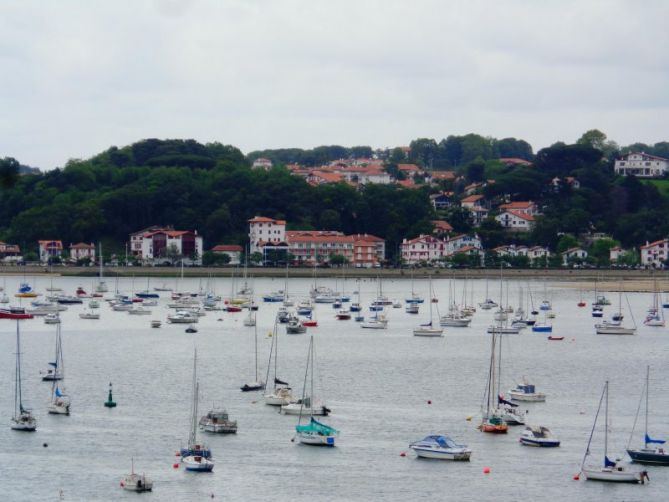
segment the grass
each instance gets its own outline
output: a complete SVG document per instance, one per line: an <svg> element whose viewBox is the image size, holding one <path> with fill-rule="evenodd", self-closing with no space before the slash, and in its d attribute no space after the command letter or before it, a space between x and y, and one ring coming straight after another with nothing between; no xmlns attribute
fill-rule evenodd
<svg viewBox="0 0 669 502"><path fill-rule="evenodd" d="M643 183L655 185L657 187L661 194L665 196L669 194L669 179L655 179L653 180L643 180Z"/></svg>

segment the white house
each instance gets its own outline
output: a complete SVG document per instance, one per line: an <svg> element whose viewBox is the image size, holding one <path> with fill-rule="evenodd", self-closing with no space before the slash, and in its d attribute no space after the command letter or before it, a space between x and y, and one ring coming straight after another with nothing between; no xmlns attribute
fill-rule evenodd
<svg viewBox="0 0 669 502"><path fill-rule="evenodd" d="M615 173L623 176L632 175L639 177L649 178L656 177L661 177L669 171L669 160L664 158L650 155L640 151L635 153L630 153L616 160L614 166Z"/></svg>
<svg viewBox="0 0 669 502"><path fill-rule="evenodd" d="M271 169L273 164L271 160L266 158L259 158L254 161L252 165L252 169L262 169L267 170Z"/></svg>
<svg viewBox="0 0 669 502"><path fill-rule="evenodd" d="M609 249L609 259L611 263L615 263L616 262L625 254L625 250L618 246L616 246Z"/></svg>
<svg viewBox="0 0 669 502"><path fill-rule="evenodd" d="M587 251L579 247L576 247L565 250L562 255L563 266L567 266L571 261L576 260L584 260L588 255Z"/></svg>
<svg viewBox="0 0 669 502"><path fill-rule="evenodd" d="M261 252L263 247L267 245L277 245L286 242L286 220L277 220L267 217L257 216L248 220L249 228L250 253Z"/></svg>
<svg viewBox="0 0 669 502"><path fill-rule="evenodd" d="M550 257L550 253L549 249L541 246L533 246L527 250L527 256L532 260Z"/></svg>
<svg viewBox="0 0 669 502"><path fill-rule="evenodd" d="M202 236L198 235L197 231L190 231L174 230L170 228L168 229L158 229L146 232L139 236L135 233L130 236L138 245L138 249L133 248L133 255L140 260L144 262L154 262L171 261L178 257L188 263L201 265L202 261L203 245L203 241Z"/></svg>
<svg viewBox="0 0 669 502"><path fill-rule="evenodd" d="M669 239L664 239L649 243L647 241L646 245L640 247L641 257L641 265L657 268L664 268L664 263L669 257Z"/></svg>
<svg viewBox="0 0 669 502"><path fill-rule="evenodd" d="M446 245L444 241L435 237L428 235L420 235L419 237L410 240L404 239L401 245L401 255L404 262L408 264L414 264L423 261L430 262L442 258L445 254Z"/></svg>
<svg viewBox="0 0 669 502"><path fill-rule="evenodd" d="M476 234L472 235L461 234L448 239L444 242L445 246L445 254L448 255L453 254L457 252L466 247L470 247L480 251L482 249L482 245L480 239Z"/></svg>
<svg viewBox="0 0 669 502"><path fill-rule="evenodd" d="M515 201L499 205L499 211L513 211L517 213L533 216L539 214L538 206L532 201Z"/></svg>
<svg viewBox="0 0 669 502"><path fill-rule="evenodd" d="M494 220L498 221L506 230L525 232L529 231L533 228L534 222L534 217L533 215L522 212L516 210L508 209L496 216Z"/></svg>
<svg viewBox="0 0 669 502"><path fill-rule="evenodd" d="M76 261L84 259L88 259L92 262L95 262L96 250L95 245L91 244L81 243L71 244L69 248L71 260Z"/></svg>
<svg viewBox="0 0 669 502"><path fill-rule="evenodd" d="M215 246L210 250L214 253L219 254L227 254L230 258L229 265L239 265L241 262L241 256L243 249L240 245L224 245L222 244Z"/></svg>
<svg viewBox="0 0 669 502"><path fill-rule="evenodd" d="M503 245L493 249L493 251L499 256L514 256L512 257L521 256L527 256L528 252L527 246L517 246L514 244L510 245Z"/></svg>

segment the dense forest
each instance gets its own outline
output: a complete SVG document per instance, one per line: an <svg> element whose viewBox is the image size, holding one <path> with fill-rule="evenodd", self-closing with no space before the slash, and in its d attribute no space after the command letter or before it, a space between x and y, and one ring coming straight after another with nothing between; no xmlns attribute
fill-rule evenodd
<svg viewBox="0 0 669 502"><path fill-rule="evenodd" d="M244 244L247 238L247 220L257 214L288 220L289 229L324 229L355 233L371 233L385 238L391 260L395 256L402 239L431 231L430 219L445 218L459 231L473 230L466 212L457 207L436 214L427 195L442 189L462 193L464 185L476 181L486 182L483 192L489 200L535 200L543 212L530 235L509 237L491 217L477 229L487 247L510 242L542 244L556 250L565 234L573 236L595 231L608 233L627 247L669 235L669 198L652 182L614 176L612 159L620 152L639 149L663 155L669 143L619 148L598 131L588 131L574 146L557 143L534 154L529 144L513 138L496 140L475 135L451 136L439 142L420 138L411 142L411 153L398 149L381 152L389 165L400 160L426 166L455 168L460 177L456 181L410 189L389 185L368 185L358 189L345 184L309 185L303 178L291 175L281 164L290 162L317 163L341 157L380 155L367 146L349 148L329 146L308 150L268 150L245 155L235 147L218 143L201 144L193 140L144 140L121 148L113 147L87 160L71 160L62 168L36 174L21 174L21 163L11 158L0 159L0 240L21 245L24 251L36 249L37 239L60 239L65 243L102 241L108 251L123 252L130 233L151 225L171 225L178 229L196 229L205 237L205 250L219 243ZM261 156L271 157L278 164L269 171L250 169L252 160ZM533 166L506 165L497 160L500 156L531 159ZM564 181L569 176L581 183L579 189Z"/></svg>

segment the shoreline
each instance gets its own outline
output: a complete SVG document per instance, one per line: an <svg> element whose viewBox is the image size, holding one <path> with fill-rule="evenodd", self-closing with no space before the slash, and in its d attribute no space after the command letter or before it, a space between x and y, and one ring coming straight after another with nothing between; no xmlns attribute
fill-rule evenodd
<svg viewBox="0 0 669 502"><path fill-rule="evenodd" d="M596 281L599 290L616 291L621 289L625 291L653 291L656 280L659 291L669 291L669 271L596 269L503 269L504 279L519 280L547 280L558 284L554 286L581 289L594 289ZM433 268L407 269L311 268L288 268L253 267L247 269L247 277L266 278L288 277L292 278L321 278L372 279L377 278L400 279L405 278L426 279L430 277L448 279L481 279L498 280L500 276L500 269L447 269ZM37 266L15 267L0 267L0 276L97 277L99 270L95 267L80 267L58 266L47 267ZM181 267L105 267L104 276L108 278L136 276L158 278L173 278L181 276ZM238 278L243 276L244 272L242 267L192 267L183 269L183 275L188 278L213 277L222 278L233 277Z"/></svg>

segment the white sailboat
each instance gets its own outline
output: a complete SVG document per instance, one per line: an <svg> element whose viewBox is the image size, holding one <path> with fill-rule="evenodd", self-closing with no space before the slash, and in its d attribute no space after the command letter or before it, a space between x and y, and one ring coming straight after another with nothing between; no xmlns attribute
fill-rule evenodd
<svg viewBox="0 0 669 502"><path fill-rule="evenodd" d="M602 393L590 436L583 459L581 466L581 471L587 480L592 480L614 482L643 483L645 477L645 472L634 470L625 465L619 463L619 460L611 461L608 457L608 432L609 428L608 411L608 401L609 396L608 392L609 382L606 380ZM604 458L602 466L585 466L585 462L590 454L590 447L597 423L597 421L603 402L605 403L604 438Z"/></svg>
<svg viewBox="0 0 669 502"><path fill-rule="evenodd" d="M264 395L265 404L272 406L281 406L285 404L288 404L294 400L291 389L287 382L281 380L277 377L278 357L278 321L275 321L269 359L267 368L266 381L269 379L271 369L272 357L274 360L274 370L273 387L272 391Z"/></svg>
<svg viewBox="0 0 669 502"><path fill-rule="evenodd" d="M48 367L42 378L43 381L49 381L62 380L64 377L64 367L62 349L61 328L59 323L56 330L55 345L55 354L54 361L48 363Z"/></svg>
<svg viewBox="0 0 669 502"><path fill-rule="evenodd" d="M596 334L601 335L632 335L636 334L636 325L633 314L630 307L629 312L633 323L632 327L622 325L623 316L622 311L622 284L619 292L618 311L612 321L604 321L603 323L595 324ZM629 302L626 295L626 299L629 307Z"/></svg>
<svg viewBox="0 0 669 502"><path fill-rule="evenodd" d="M20 334L19 325L19 320L17 320L16 335L16 356L15 379L15 405L14 414L10 422L10 428L13 430L30 432L36 430L37 423L30 410L23 407L22 394L21 365Z"/></svg>
<svg viewBox="0 0 669 502"><path fill-rule="evenodd" d="M194 355L193 378L191 412L191 419L188 443L187 448L181 450L181 460L187 471L200 472L212 472L215 463L211 460L211 450L197 441L198 408L199 392L199 383L197 380L197 351L195 348Z"/></svg>
<svg viewBox="0 0 669 502"><path fill-rule="evenodd" d="M128 491L139 492L152 491L153 483L144 473L140 474L135 473L134 468L134 459L131 459L131 473L127 475L121 480L120 485L124 490Z"/></svg>
<svg viewBox="0 0 669 502"><path fill-rule="evenodd" d="M57 366L54 366L54 370L59 370L59 374L53 375L60 378L52 378L51 396L49 404L47 406L47 410L49 414L60 415L70 415L71 399L62 385L57 383L58 380L64 380L65 376L63 363L62 348L61 327L58 323L56 333L56 362Z"/></svg>
<svg viewBox="0 0 669 502"><path fill-rule="evenodd" d="M436 324L433 320L433 301L429 302L430 315L429 322L413 329L413 336L430 337L443 337L443 329L437 321ZM429 281L430 297L430 301L434 296L432 285L432 279L431 276ZM437 314L437 320L439 317Z"/></svg>
<svg viewBox="0 0 669 502"><path fill-rule="evenodd" d="M300 407L298 424L295 428L298 442L305 445L334 447L336 439L339 435L339 431L314 419L314 408L310 401L314 395L314 359L313 336L311 334L306 366L302 397ZM305 425L301 424L303 416L309 416L309 423ZM307 401L307 379L310 373L309 388L309 401Z"/></svg>
<svg viewBox="0 0 669 502"><path fill-rule="evenodd" d="M108 292L108 287L106 283L103 279L103 259L101 243L99 243L99 254L98 258L99 264L99 279L94 291L98 293L104 293Z"/></svg>
<svg viewBox="0 0 669 502"><path fill-rule="evenodd" d="M658 280L654 279L654 285L653 302L650 308L649 308L647 316L643 323L644 325L654 327L665 327L665 322L663 309L660 304L660 295L657 286L657 281Z"/></svg>

